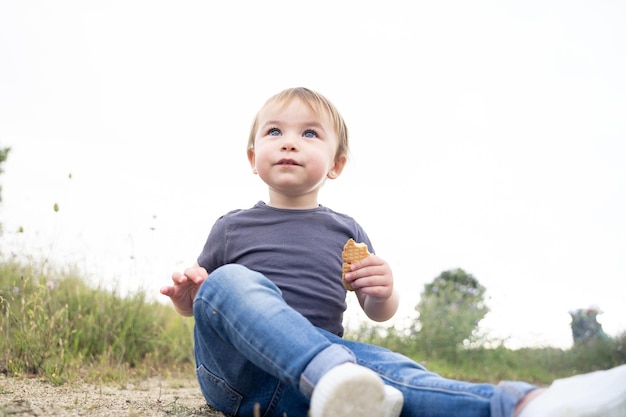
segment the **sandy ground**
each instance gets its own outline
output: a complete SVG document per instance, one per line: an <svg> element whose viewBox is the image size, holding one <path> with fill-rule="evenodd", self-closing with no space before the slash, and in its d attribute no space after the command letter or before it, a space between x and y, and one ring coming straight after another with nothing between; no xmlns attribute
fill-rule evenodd
<svg viewBox="0 0 626 417"><path fill-rule="evenodd" d="M88 384L80 382L73 382L58 386L36 379L7 377L0 374L0 417L25 416L194 416L223 417L223 414L213 411L207 407L198 387L195 379L182 379L162 380L154 378L126 384L122 386Z"/></svg>

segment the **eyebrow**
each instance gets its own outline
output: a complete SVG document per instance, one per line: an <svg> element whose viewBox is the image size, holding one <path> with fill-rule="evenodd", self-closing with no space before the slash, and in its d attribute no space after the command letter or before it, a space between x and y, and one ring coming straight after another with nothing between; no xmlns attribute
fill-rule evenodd
<svg viewBox="0 0 626 417"><path fill-rule="evenodd" d="M321 122L313 121L311 122L299 123L298 126L303 128L308 127L312 128L316 128L325 132L326 130ZM288 122L276 120L269 120L259 126L262 130L263 129L270 126L279 126L290 123Z"/></svg>

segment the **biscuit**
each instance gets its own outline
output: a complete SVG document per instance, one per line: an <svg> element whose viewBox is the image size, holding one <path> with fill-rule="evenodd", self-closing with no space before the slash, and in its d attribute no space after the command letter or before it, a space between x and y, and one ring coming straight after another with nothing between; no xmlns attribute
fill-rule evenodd
<svg viewBox="0 0 626 417"><path fill-rule="evenodd" d="M342 258L344 262L342 266L342 282L346 290L351 291L355 290L352 286L350 281L345 280L345 274L350 271L350 265L354 262L361 260L371 255L366 244L364 243L356 243L351 237L344 246L342 253Z"/></svg>

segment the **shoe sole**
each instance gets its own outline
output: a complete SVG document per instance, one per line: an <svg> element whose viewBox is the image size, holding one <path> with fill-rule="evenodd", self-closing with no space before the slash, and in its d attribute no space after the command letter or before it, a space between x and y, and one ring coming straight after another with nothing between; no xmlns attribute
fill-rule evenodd
<svg viewBox="0 0 626 417"><path fill-rule="evenodd" d="M310 417L397 417L402 407L402 396L400 392L390 387L394 392L386 395L388 391L381 379L376 373L366 368L355 366L348 372L336 372L330 371L323 385L319 384L314 391L311 400Z"/></svg>

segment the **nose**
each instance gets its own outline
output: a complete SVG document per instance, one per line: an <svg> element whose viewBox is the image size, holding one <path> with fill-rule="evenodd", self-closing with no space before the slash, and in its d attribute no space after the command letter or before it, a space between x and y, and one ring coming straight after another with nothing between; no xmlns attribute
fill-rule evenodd
<svg viewBox="0 0 626 417"><path fill-rule="evenodd" d="M283 141L281 146L281 150L286 151L298 151L298 148L297 139L295 138L291 135L286 135L284 136L283 137Z"/></svg>

